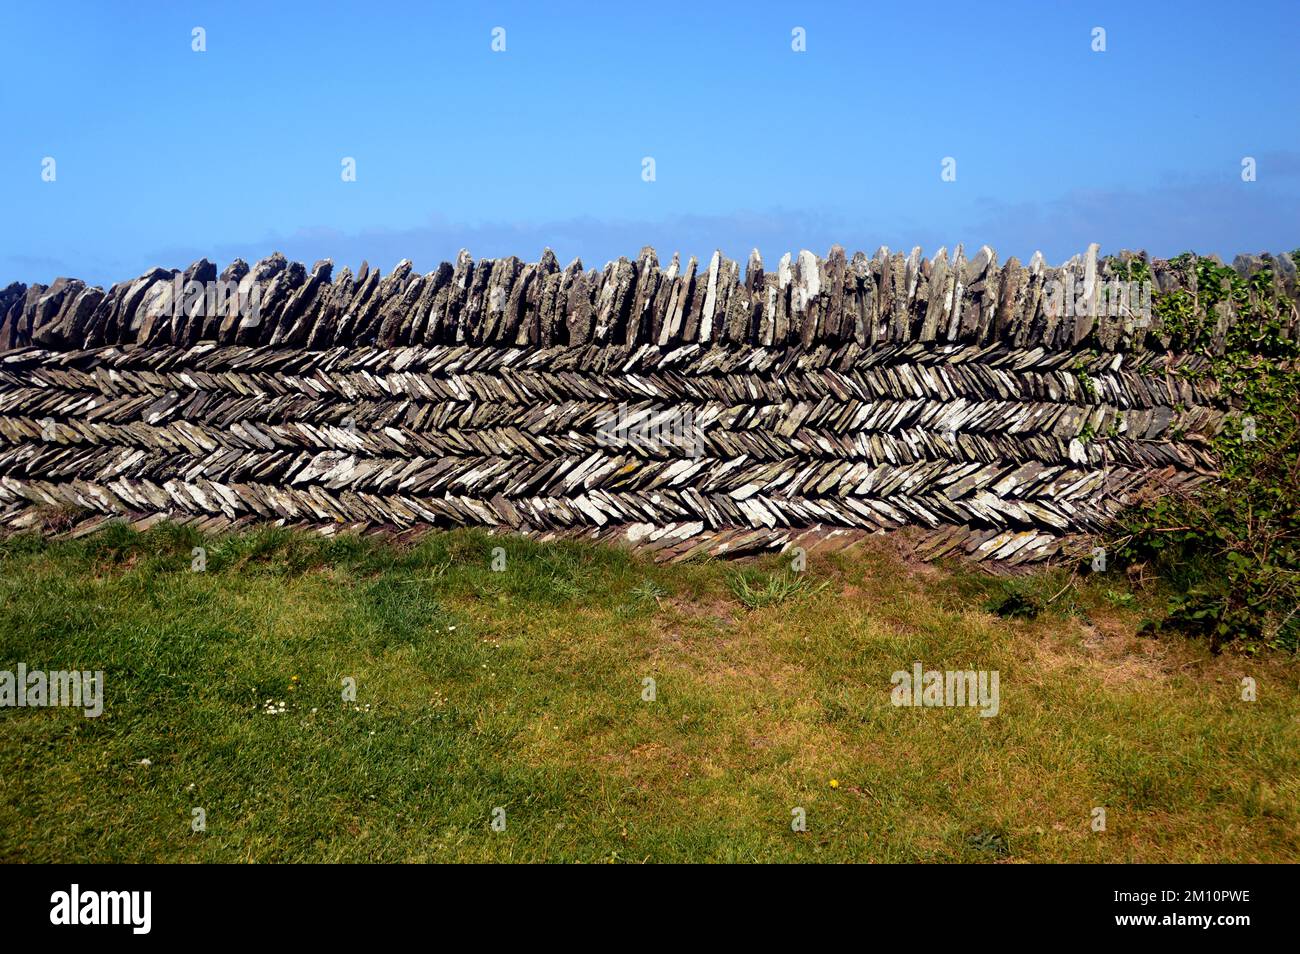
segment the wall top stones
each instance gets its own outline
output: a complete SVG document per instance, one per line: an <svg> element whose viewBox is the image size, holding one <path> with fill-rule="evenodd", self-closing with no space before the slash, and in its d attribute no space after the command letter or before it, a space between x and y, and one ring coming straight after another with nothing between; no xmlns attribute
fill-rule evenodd
<svg viewBox="0 0 1300 954"><path fill-rule="evenodd" d="M613 347L704 345L813 349L921 344L997 345L1052 351L1163 351L1170 342L1150 312L1152 295L1180 289L1196 294L1195 260L1152 260L1143 252L1101 258L1094 246L1058 267L1049 267L1038 253L1025 265L1013 257L1002 264L987 245L968 257L962 247L925 258L920 250L848 255L837 245L823 259L807 251L784 256L771 272L753 251L744 269L716 251L708 262L660 263L653 248L588 271L578 259L563 268L549 249L531 264L513 257L475 261L468 252L422 276L404 259L387 276L363 263L357 274L322 260L309 269L276 253L252 266L238 260L221 271L205 258L183 270L156 269L106 290L66 277L47 285L14 283L0 290L0 350L34 346L63 350L125 345L189 347L200 342L315 350L344 346ZM1297 329L1297 268L1289 256L1237 256L1232 266L1246 276L1268 267L1280 298L1292 302L1291 331ZM1229 300L1221 306L1215 346L1237 318ZM1150 276L1146 284L1126 281L1135 272Z"/></svg>

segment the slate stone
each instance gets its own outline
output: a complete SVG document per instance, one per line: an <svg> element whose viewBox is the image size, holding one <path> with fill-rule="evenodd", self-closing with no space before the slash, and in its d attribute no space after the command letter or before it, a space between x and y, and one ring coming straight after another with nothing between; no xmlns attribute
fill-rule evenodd
<svg viewBox="0 0 1300 954"><path fill-rule="evenodd" d="M310 270L275 255L251 267L233 262L221 276L262 292L265 325L241 328L236 303L217 316L175 303L172 280L210 282L216 267L201 259L180 274L160 269L102 291L73 279L0 289L0 522L31 520L29 506L90 507L96 520L120 511L145 524L169 512L185 520L286 519L408 528L433 521L618 534L629 524L662 553L735 552L815 534L817 526L866 534L911 523L931 530L925 550L1021 563L1056 553L1070 535L1097 527L1158 474L1165 492L1197 486L1216 466L1204 442L1222 424L1225 410L1215 388L1176 375L1179 365L1202 366L1204 355L1165 354L1157 333L1130 339L1114 316L1047 314L1047 281L1097 286L1134 254L1102 260L1096 246L1054 270L1040 256L999 267L993 249L924 258L920 251L785 256L772 274L753 253L744 272L718 251L702 274L696 261L660 268L653 248L587 272L579 260L562 270L548 249L535 264L507 258L474 263L467 253L423 276L403 262L386 277L365 263L357 279L320 261ZM602 421L670 424L688 410L699 431L694 452L665 441L645 446L610 436ZM1268 268L1280 293L1295 293L1294 262L1255 254L1233 262L1246 275ZM1164 286L1194 288L1195 270L1143 258ZM1212 313L1215 348L1241 316L1226 299ZM58 420L57 441L37 440L50 416ZM1084 366L1096 387L1085 392L1074 369ZM1081 441L1083 427L1119 437Z"/></svg>

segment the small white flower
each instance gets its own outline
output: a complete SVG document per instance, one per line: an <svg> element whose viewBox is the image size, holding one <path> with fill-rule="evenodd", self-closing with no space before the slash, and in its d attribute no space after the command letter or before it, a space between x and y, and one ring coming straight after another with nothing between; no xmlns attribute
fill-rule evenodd
<svg viewBox="0 0 1300 954"><path fill-rule="evenodd" d="M152 763L150 759L144 758L140 760L139 764L146 767L151 766Z"/></svg>

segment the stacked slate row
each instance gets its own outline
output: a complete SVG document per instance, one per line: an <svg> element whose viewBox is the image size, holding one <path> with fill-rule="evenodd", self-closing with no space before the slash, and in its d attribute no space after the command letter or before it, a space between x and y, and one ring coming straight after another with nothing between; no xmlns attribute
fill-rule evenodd
<svg viewBox="0 0 1300 954"><path fill-rule="evenodd" d="M634 261L622 258L597 272L576 260L563 270L548 249L536 264L512 258L474 262L467 252L423 276L404 260L387 277L363 264L356 277L345 267L336 279L327 260L310 269L277 253L251 267L239 260L221 272L205 259L182 271L159 269L105 291L73 279L58 279L51 286L13 284L0 291L0 350L32 345L55 348L216 344L295 348L434 346L459 344L496 347L680 345L761 346L787 349L917 343L1004 344L1019 348L1129 350L1164 350L1170 341L1156 328L1135 328L1131 316L1049 315L1045 291L1053 282L1076 289L1111 281L1133 258L1142 257L1159 291L1196 290L1195 269L1126 253L1099 261L1095 245L1059 268L1049 268L1037 254L1024 266L1013 257L1003 266L986 246L968 261L962 249L925 259L917 247L907 256L881 248L872 259L859 252L850 259L836 246L824 260L806 251L782 258L775 273L766 272L755 251L744 270L717 252L702 271L693 257L682 269L676 255L665 269L649 247ZM234 303L223 313L203 314L197 300L187 312L173 303L178 284L222 281L258 291L259 321L242 320ZM1269 267L1280 298L1298 299L1296 267L1290 256L1242 256L1233 264L1245 274ZM1220 315L1224 330L1236 319L1230 302Z"/></svg>
<svg viewBox="0 0 1300 954"><path fill-rule="evenodd" d="M1190 382L1177 370L1204 366L1204 354L1172 354L1160 324L1130 314L1051 314L1047 289L1096 287L1137 257L1098 260L1096 246L1060 268L997 261L994 252L921 254L786 256L771 274L753 254L745 270L716 253L706 267L659 264L652 249L589 272L578 261L562 269L548 250L538 263L460 258L422 276L403 261L386 277L366 266L334 276L329 261L308 269L277 254L251 267L238 261L221 272L204 260L181 272L158 270L105 291L74 280L0 290L0 521L12 528L40 526L53 510L83 515L82 528L112 517L193 520L210 530L266 521L398 531L471 523L535 534L585 534L629 540L666 558L819 543L908 526L925 556L957 552L1015 562L1050 557L1072 536L1095 529L1144 488L1191 486L1214 472L1207 445L1226 411L1211 381ZM698 439L689 445L610 438L609 422L687 421ZM1296 329L1296 269L1290 259L1263 256L1233 263L1247 275L1267 267ZM235 297L215 313L185 287L218 280L258 302L255 322ZM1140 257L1159 291L1195 290L1195 269ZM1220 306L1213 350L1237 318L1230 301Z"/></svg>

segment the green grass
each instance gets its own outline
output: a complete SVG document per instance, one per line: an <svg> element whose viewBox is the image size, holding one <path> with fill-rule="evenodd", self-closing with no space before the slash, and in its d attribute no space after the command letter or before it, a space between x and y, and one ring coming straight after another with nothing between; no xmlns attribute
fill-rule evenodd
<svg viewBox="0 0 1300 954"><path fill-rule="evenodd" d="M765 574L746 568L732 572L729 578L730 591L742 605L751 610L780 605L788 600L808 595L814 595L827 585L824 581L811 586L807 576L789 571Z"/></svg>
<svg viewBox="0 0 1300 954"><path fill-rule="evenodd" d="M1145 610L1164 600L1111 574L1071 585L1059 570L1007 580L964 567L911 566L886 545L812 561L796 575L777 557L743 564L707 561L663 568L619 549L457 532L431 534L414 547L269 529L209 540L165 524L142 534L114 526L80 541L47 542L23 535L0 541L0 668L104 669L106 712L97 720L68 709L0 708L0 861L1300 861L1300 670L1293 656L1212 656L1202 643L1136 637ZM919 660L928 668L999 670L1002 712L986 720L971 709L894 708L889 676ZM1012 594L1039 613L994 615ZM192 547L207 547L207 570L191 572ZM1241 701L1241 677L1257 680L1258 701ZM1091 810L1105 807L1107 831L1090 831ZM207 832L190 831L192 808L206 810ZM791 831L792 808L806 809L807 832ZM340 698L343 677L356 680L356 703ZM506 549L506 569L489 569L496 546ZM495 807L507 812L504 832L489 827ZM642 701L647 676L655 681L655 701Z"/></svg>

